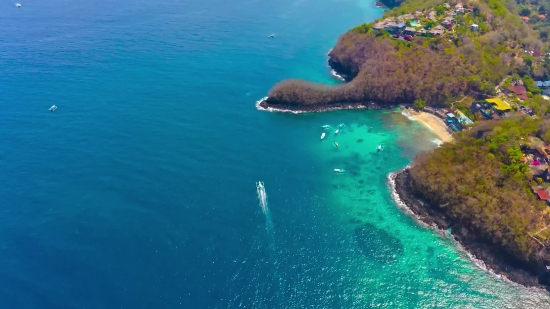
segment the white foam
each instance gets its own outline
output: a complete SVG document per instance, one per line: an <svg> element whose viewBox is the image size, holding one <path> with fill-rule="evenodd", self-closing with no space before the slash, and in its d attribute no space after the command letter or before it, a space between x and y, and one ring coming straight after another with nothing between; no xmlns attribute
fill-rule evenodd
<svg viewBox="0 0 550 309"><path fill-rule="evenodd" d="M435 144L439 147L443 144L443 140L442 142L441 140L436 138L437 139L432 140L431 142Z"/></svg>
<svg viewBox="0 0 550 309"><path fill-rule="evenodd" d="M416 121L416 119L411 115L406 111L408 110L403 109L401 112L402 115L406 117L410 120L412 121Z"/></svg>
<svg viewBox="0 0 550 309"><path fill-rule="evenodd" d="M265 108L260 105L263 102L269 98L267 96L257 101L255 105L258 110L272 112L287 112L295 114L305 113L302 111L297 111L286 109L281 109L270 107Z"/></svg>
<svg viewBox="0 0 550 309"><path fill-rule="evenodd" d="M334 69L331 69L331 75L339 80L344 82L346 81L344 77L343 76L338 74Z"/></svg>

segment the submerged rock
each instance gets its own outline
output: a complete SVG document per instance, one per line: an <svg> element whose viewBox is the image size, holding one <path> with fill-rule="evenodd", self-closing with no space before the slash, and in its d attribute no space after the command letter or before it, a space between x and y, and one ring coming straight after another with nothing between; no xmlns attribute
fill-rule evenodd
<svg viewBox="0 0 550 309"><path fill-rule="evenodd" d="M399 239L393 236L384 230L379 228L374 225L369 223L366 223L355 229L354 234L355 239L360 249L367 259L383 264L395 263L403 253L404 251L403 245Z"/></svg>

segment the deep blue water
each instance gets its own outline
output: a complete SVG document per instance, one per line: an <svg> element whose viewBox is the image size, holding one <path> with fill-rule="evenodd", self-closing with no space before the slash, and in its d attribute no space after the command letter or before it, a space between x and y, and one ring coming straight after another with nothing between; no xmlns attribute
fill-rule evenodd
<svg viewBox="0 0 550 309"><path fill-rule="evenodd" d="M411 123L407 130L396 130L394 126L407 126L399 114L389 115L376 112L345 112L310 115L289 115L256 111L254 104L275 82L292 76L334 84L325 63L327 53L339 35L355 25L382 16L369 1L348 0L298 1L281 0L189 1L72 1L22 1L21 9L9 2L0 3L0 183L0 303L5 308L361 308L375 304L385 307L416 308L459 294L448 305L461 306L468 297L488 306L498 306L510 296L540 299L522 290L504 283L477 269L447 241L416 225L392 204L384 183L386 172L405 166L420 148L402 136L423 130ZM372 132L389 144L387 157L364 156L334 157L339 153L322 154L332 148L318 148L320 124L343 121L372 126ZM404 233L426 241L414 247L430 256L438 266L427 273L411 273L408 265L392 271L360 253L363 233L382 235L374 244L401 252L399 239ZM379 194L368 202L340 201L336 198L353 196L352 183L336 183L331 172L334 164L351 164L358 172L363 165L378 169L369 176ZM270 211L268 219L259 206L254 182L260 179L266 184ZM380 222L393 217L390 225L356 227L348 222ZM369 214L369 210L346 209L354 205L377 207L388 213ZM419 279L387 288L392 276ZM403 258L390 252L391 259L405 261L416 254L405 246ZM414 287L412 292L401 293L417 283L423 289L446 286L431 294ZM459 266L458 274L444 275ZM356 149L343 144L342 152ZM59 107L54 113L47 110L54 104ZM266 231L266 218L274 223ZM462 281L464 273L473 274ZM275 32L275 40L266 36Z"/></svg>

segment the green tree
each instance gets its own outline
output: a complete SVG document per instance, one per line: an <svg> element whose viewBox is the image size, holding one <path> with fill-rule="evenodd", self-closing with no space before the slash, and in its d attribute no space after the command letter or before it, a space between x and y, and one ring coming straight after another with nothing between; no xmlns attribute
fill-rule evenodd
<svg viewBox="0 0 550 309"><path fill-rule="evenodd" d="M413 107L418 110L422 110L426 105L426 100L420 99L416 99L413 104Z"/></svg>

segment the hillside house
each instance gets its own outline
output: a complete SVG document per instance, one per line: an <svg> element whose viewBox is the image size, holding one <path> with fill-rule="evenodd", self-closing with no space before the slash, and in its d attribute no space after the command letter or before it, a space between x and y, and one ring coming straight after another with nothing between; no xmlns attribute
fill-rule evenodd
<svg viewBox="0 0 550 309"><path fill-rule="evenodd" d="M504 114L504 113L509 111L513 108L508 104L499 98L492 98L490 99L486 99L485 101L491 106L494 111L500 115Z"/></svg>
<svg viewBox="0 0 550 309"><path fill-rule="evenodd" d="M462 4L460 3L459 3L455 5L455 12L458 14L464 14L465 12L465 10Z"/></svg>
<svg viewBox="0 0 550 309"><path fill-rule="evenodd" d="M411 27L407 27L404 29L404 33L407 34L412 35L416 34L416 29Z"/></svg>
<svg viewBox="0 0 550 309"><path fill-rule="evenodd" d="M470 26L470 30L475 31L477 31L479 29L479 25L477 24L473 24Z"/></svg>
<svg viewBox="0 0 550 309"><path fill-rule="evenodd" d="M379 23L375 23L372 28L372 29L376 30L380 30L385 29L385 24L381 22L377 22Z"/></svg>
<svg viewBox="0 0 550 309"><path fill-rule="evenodd" d="M521 85L517 85L513 86L510 86L506 88L507 92L515 94L520 100L528 100L527 93L526 95L526 90L525 86Z"/></svg>
<svg viewBox="0 0 550 309"><path fill-rule="evenodd" d="M545 53L540 50L533 50L533 54L532 52L533 57L538 57L536 58L545 57Z"/></svg>
<svg viewBox="0 0 550 309"><path fill-rule="evenodd" d="M422 28L423 29L418 30L417 33L418 35L425 36L427 35L427 31L426 30Z"/></svg>
<svg viewBox="0 0 550 309"><path fill-rule="evenodd" d="M537 189L535 192L535 193L540 200L544 201L548 204L550 204L550 194L544 189Z"/></svg>
<svg viewBox="0 0 550 309"><path fill-rule="evenodd" d="M545 182L550 182L550 168L548 168L544 170L542 174L538 175L538 177L539 177Z"/></svg>

